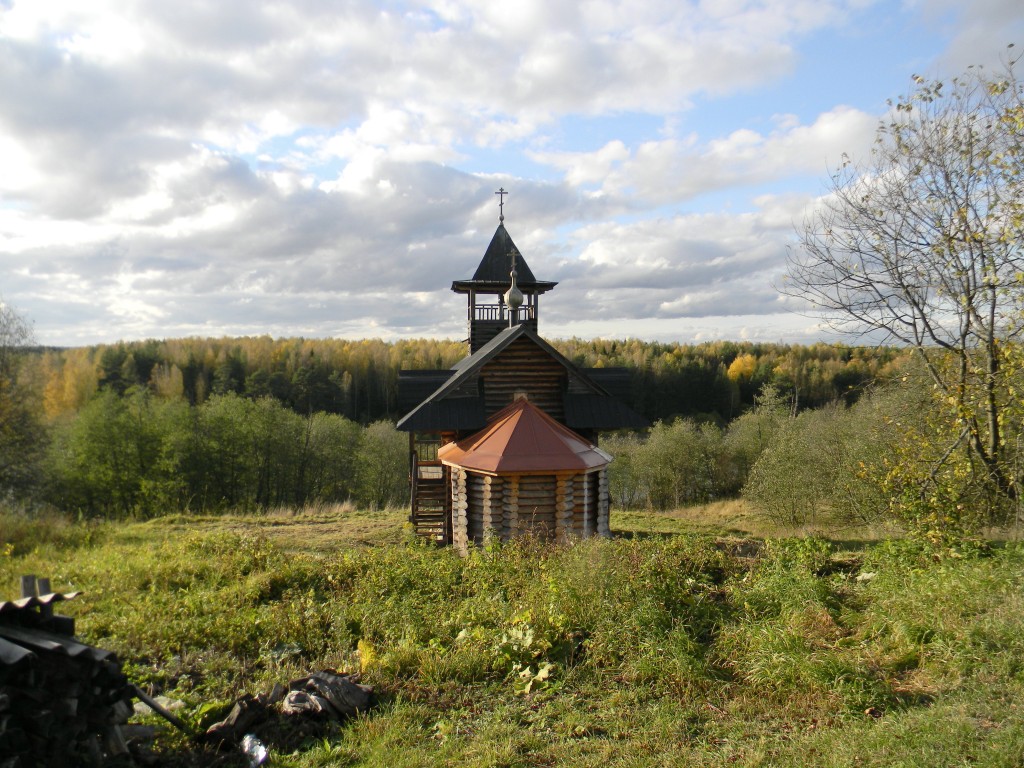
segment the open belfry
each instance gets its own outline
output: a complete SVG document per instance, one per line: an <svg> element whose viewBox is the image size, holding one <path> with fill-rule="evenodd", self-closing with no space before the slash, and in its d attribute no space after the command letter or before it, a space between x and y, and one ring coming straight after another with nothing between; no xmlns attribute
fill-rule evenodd
<svg viewBox="0 0 1024 768"><path fill-rule="evenodd" d="M469 355L450 370L402 370L399 380L399 405L406 414L396 426L410 435L411 519L417 534L464 550L493 536L504 539L527 533L556 541L609 533L608 454L596 446L599 431L644 428L648 423L618 399L628 393L629 374L621 368L580 369L538 336L539 298L557 283L537 280L505 228L503 210L504 189L500 189L499 224L472 279L453 281L451 290L467 296Z"/></svg>

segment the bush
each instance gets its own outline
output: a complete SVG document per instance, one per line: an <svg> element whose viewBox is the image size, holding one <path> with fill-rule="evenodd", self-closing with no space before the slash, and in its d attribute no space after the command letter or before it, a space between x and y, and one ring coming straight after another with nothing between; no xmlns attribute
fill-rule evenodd
<svg viewBox="0 0 1024 768"><path fill-rule="evenodd" d="M719 471L722 448L722 434L719 428L709 423L699 424L691 419L677 419L671 423L659 422L654 425L645 441L635 450L633 468L646 496L646 505L659 509L674 508L690 504L707 502L717 497L721 491L722 481Z"/></svg>
<svg viewBox="0 0 1024 768"><path fill-rule="evenodd" d="M742 495L759 506L777 525L800 526L825 520L870 524L883 518L888 510L888 503L877 476L891 456L894 443L890 414L899 407L900 401L884 391L862 398L850 408L837 405L803 413L781 424L772 443L763 450L750 472Z"/></svg>
<svg viewBox="0 0 1024 768"><path fill-rule="evenodd" d="M379 420L363 430L359 444L359 455L357 473L358 501L372 508L377 509L407 501L409 490L409 458L408 437L395 429L394 423Z"/></svg>
<svg viewBox="0 0 1024 768"><path fill-rule="evenodd" d="M193 511L236 509L246 511L289 505L300 506L318 502L342 502L352 499L369 506L384 506L404 498L407 478L405 438L383 421L365 429L341 416L324 413L301 416L270 397L252 400L233 393L214 395L198 406L188 406L183 400L158 398L143 389L133 389L123 396L104 388L72 419L58 427L50 450L48 499L58 507L88 516L107 517L150 516L184 508Z"/></svg>

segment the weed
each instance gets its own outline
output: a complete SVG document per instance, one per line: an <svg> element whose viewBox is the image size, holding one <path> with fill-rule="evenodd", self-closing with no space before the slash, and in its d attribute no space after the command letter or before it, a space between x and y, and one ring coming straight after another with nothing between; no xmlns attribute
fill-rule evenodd
<svg viewBox="0 0 1024 768"><path fill-rule="evenodd" d="M860 568L837 570L830 542L809 538L726 546L708 536L688 534L546 544L529 538L474 550L466 557L384 533L380 545L366 546L365 525L401 526L356 510L317 510L294 514L167 519L103 526L57 521L52 532L18 517L18 536L0 550L0 581L13 591L22 572L51 576L57 589L87 592L68 606L84 639L118 652L134 682L185 701L188 721L203 724L243 692L255 693L319 667L358 671L379 691L379 709L332 732L295 745L295 754L274 755L280 765L560 765L593 766L696 765L1003 764L1024 745L1024 709L1019 705L1024 667L1024 552L1013 546L955 557L901 541L869 546L860 556ZM188 745L165 733L157 746L165 763L188 762Z"/></svg>

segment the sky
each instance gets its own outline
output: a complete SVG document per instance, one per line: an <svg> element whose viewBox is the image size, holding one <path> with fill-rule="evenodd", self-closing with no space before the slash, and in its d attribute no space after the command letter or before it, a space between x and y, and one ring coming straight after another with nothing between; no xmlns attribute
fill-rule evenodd
<svg viewBox="0 0 1024 768"><path fill-rule="evenodd" d="M800 224L827 191L828 173L847 157L865 157L890 100L910 91L913 75L948 78L975 64L996 68L1009 43L1024 45L1024 4L1017 0L705 0L520 0L508 4L485 0L286 0L280 3L245 0L0 0L0 299L32 322L39 344L73 346L150 338L243 336L368 338L465 337L465 298L449 291L452 280L471 278L498 224L498 188L503 188L505 225L536 278L560 284L541 301L540 332L548 338L636 338L691 343L721 339L805 343L837 339L778 288Z"/></svg>

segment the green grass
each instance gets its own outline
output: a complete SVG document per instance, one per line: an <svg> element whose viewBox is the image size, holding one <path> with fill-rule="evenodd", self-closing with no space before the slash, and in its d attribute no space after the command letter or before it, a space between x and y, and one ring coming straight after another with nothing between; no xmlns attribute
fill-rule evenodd
<svg viewBox="0 0 1024 768"><path fill-rule="evenodd" d="M893 527L882 525L858 525L845 521L841 522L825 517L797 527L784 528L772 521L750 502L742 499L728 499L701 505L666 511L644 510L612 510L611 528L620 535L637 535L695 533L704 533L726 538L808 537L817 536L845 540L850 546L890 538L898 533ZM1006 538L1006 531L993 531L994 537Z"/></svg>
<svg viewBox="0 0 1024 768"><path fill-rule="evenodd" d="M300 511L288 510L275 510L262 515L234 515L198 516L183 514L168 516L153 521L153 529L161 531L188 532L199 526L203 531L262 536L285 552L314 553L322 555L340 547L402 543L408 534L406 523L408 510L387 509L378 511L358 510L346 504L317 507Z"/></svg>
<svg viewBox="0 0 1024 768"><path fill-rule="evenodd" d="M86 592L62 608L77 618L80 637L118 652L135 682L185 702L184 716L197 724L208 722L233 699L322 667L361 672L380 694L375 711L312 736L276 734L274 764L282 766L868 766L1018 765L1024 749L1024 552L1013 543L989 551L942 557L908 542L869 543L837 557L834 546L815 538L773 539L744 546L742 536L768 533L736 507L659 516L648 513L616 514L618 537L553 547L528 540L460 556L412 541L401 511L367 512L342 507L262 516L169 517L140 523L86 525L0 514L0 594L13 598L23 572L51 577L55 589ZM205 765L213 759L161 724L160 764Z"/></svg>

